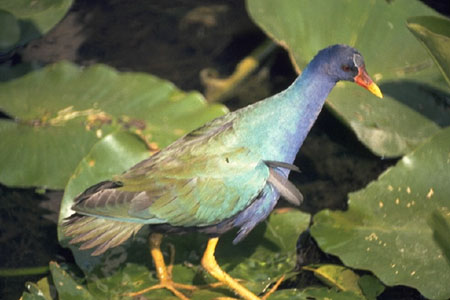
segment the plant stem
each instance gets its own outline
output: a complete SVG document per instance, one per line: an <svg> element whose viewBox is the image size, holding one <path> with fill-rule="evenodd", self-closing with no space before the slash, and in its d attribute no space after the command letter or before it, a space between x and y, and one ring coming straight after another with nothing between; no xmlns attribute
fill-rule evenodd
<svg viewBox="0 0 450 300"><path fill-rule="evenodd" d="M254 50L253 50L251 54L240 61L237 65L233 74L226 78L217 78L216 70L206 69L201 72L201 79L206 88L205 95L209 102L214 102L223 101L231 96L236 87L249 77L250 74L260 66L260 62L276 49L277 45L270 40L266 40Z"/></svg>
<svg viewBox="0 0 450 300"><path fill-rule="evenodd" d="M37 275L44 274L50 271L48 266L38 266L40 267L19 268L6 268L0 269L0 277L7 277L22 276Z"/></svg>

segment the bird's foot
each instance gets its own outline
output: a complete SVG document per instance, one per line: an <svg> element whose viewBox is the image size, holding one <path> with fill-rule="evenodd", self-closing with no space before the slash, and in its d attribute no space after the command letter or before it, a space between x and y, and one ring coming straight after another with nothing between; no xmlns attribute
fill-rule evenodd
<svg viewBox="0 0 450 300"><path fill-rule="evenodd" d="M285 277L285 275L282 275L275 283L270 289L270 290L265 293L261 298L261 300L267 300L269 296L275 292L278 288L284 279Z"/></svg>
<svg viewBox="0 0 450 300"><path fill-rule="evenodd" d="M283 275L282 277L278 279L275 283L270 289L270 290L265 293L260 299L261 300L267 300L270 295L274 293L282 282L284 280L285 276ZM230 297L217 297L212 300L238 300L238 299Z"/></svg>
<svg viewBox="0 0 450 300"><path fill-rule="evenodd" d="M138 296L153 290L160 289L166 289L173 293L175 296L182 300L189 300L189 298L179 291L181 289L193 291L197 289L197 287L193 285L183 284L174 282L170 279L164 279L166 280L161 280L160 283L155 285L136 292L133 292L124 294L124 296L135 297L133 296Z"/></svg>
<svg viewBox="0 0 450 300"><path fill-rule="evenodd" d="M155 264L156 275L159 280L159 284L154 285L139 291L125 294L125 296L129 296L131 297L138 296L153 290L160 289L166 289L173 293L177 297L182 300L189 300L189 298L179 291L180 289L192 291L199 289L193 285L177 283L172 280L172 272L174 261L175 253L175 249L173 245L169 244L170 254L170 262L167 268L160 247L162 239L162 234L154 233L149 236L149 240L150 252Z"/></svg>
<svg viewBox="0 0 450 300"><path fill-rule="evenodd" d="M218 241L217 237L209 239L207 246L202 259L202 265L205 270L211 275L226 286L232 290L243 299L248 300L265 300L276 290L283 280L285 276L282 276L268 292L264 296L260 297L256 295L241 284L220 268L214 256L215 249L217 245Z"/></svg>

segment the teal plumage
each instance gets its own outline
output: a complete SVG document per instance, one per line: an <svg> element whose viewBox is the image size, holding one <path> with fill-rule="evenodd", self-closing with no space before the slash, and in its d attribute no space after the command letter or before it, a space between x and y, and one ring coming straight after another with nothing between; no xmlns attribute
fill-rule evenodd
<svg viewBox="0 0 450 300"><path fill-rule="evenodd" d="M145 225L150 225L154 231L182 232L193 229L215 236L235 227L240 228L235 243L245 237L257 223L265 219L273 208L281 195L294 204L299 204L302 200L301 193L286 179L290 171L297 169L292 164L306 136L317 117L328 94L338 80L360 81L363 75L367 77L361 55L353 48L342 45L335 45L321 51L292 85L284 91L265 100L228 114L211 122L181 138L161 151L110 181L99 183L76 198L73 209L76 213L68 218L64 224L65 235L74 237L71 243L83 242L81 249L97 247L92 255L97 255L123 242ZM372 81L364 83L366 88L374 89Z"/></svg>

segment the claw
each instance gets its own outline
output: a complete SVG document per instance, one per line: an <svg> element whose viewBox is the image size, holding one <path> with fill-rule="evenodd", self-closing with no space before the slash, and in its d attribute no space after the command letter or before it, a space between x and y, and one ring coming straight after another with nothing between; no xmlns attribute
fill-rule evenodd
<svg viewBox="0 0 450 300"><path fill-rule="evenodd" d="M280 285L284 279L285 277L285 275L282 275L272 287L262 298L261 296L261 300L267 300L268 297L277 290Z"/></svg>
<svg viewBox="0 0 450 300"><path fill-rule="evenodd" d="M190 299L178 290L180 289L188 290L192 291L197 289L197 287L192 285L178 283L172 282L172 272L174 260L175 253L175 249L173 245L169 244L170 252L170 263L167 268L165 264L163 255L160 248L162 238L161 234L154 233L149 236L150 249L153 260L155 264L156 274L160 282L160 283L155 285L136 292L130 292L123 295L132 297L141 295L152 290L165 288L173 293L177 297L182 300L188 300Z"/></svg>

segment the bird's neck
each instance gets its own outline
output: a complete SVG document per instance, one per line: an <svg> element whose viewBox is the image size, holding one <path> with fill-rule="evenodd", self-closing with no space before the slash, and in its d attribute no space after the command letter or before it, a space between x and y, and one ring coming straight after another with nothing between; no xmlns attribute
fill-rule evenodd
<svg viewBox="0 0 450 300"><path fill-rule="evenodd" d="M312 62L303 72L302 75L295 80L293 84L284 91L254 105L246 116L247 142L259 149L265 160L277 160L292 163L296 155L322 108L326 98L336 83L332 78L316 70L315 66Z"/></svg>

